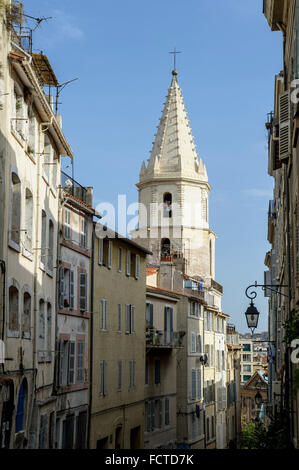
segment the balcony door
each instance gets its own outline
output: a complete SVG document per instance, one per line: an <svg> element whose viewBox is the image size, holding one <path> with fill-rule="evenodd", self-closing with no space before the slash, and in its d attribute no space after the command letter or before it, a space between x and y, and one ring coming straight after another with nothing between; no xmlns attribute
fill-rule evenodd
<svg viewBox="0 0 299 470"><path fill-rule="evenodd" d="M169 307L165 307L164 312L164 341L165 345L170 344L172 344L173 338L173 308Z"/></svg>

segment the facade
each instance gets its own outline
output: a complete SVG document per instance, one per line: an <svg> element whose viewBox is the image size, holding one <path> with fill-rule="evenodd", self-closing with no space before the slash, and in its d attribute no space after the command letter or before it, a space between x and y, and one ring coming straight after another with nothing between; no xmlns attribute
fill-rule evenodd
<svg viewBox="0 0 299 470"><path fill-rule="evenodd" d="M172 79L160 121L148 164L142 163L139 181L137 185L139 192L139 219L138 228L132 232L132 237L152 252L148 259L151 283L155 282L159 288L169 291L179 296L177 307L177 320L178 330L182 335L182 348L177 351L177 444L179 448L205 448L226 447L226 351L225 344L227 315L223 314L221 307L222 287L215 280L215 233L209 228L209 194L210 188L206 169L202 159L198 159L182 95L177 78L177 71L173 70ZM209 326L205 323L208 316Z"/></svg>
<svg viewBox="0 0 299 470"><path fill-rule="evenodd" d="M262 420L266 425L270 423L266 415L265 410L261 407L266 405L268 398L268 377L264 371L256 371L253 375L241 388L241 418L242 426L246 426L250 422L254 422ZM261 403L257 402L256 397L258 393L261 397Z"/></svg>
<svg viewBox="0 0 299 470"><path fill-rule="evenodd" d="M273 111L269 114L266 126L269 136L268 174L274 179L273 199L269 202L268 227L268 240L271 245L270 251L266 254L265 263L268 269L265 274L266 284L278 286L279 294L269 290L265 293L269 299L269 336L270 343L268 355L269 361L269 400L272 405L272 414L275 420L284 414L287 421L285 433L290 446L299 447L299 390L295 380L299 376L298 365L291 360L292 349L292 340L299 338L298 323L298 313L299 291L298 287L299 271L298 181L299 172L298 111L298 100L299 54L297 37L299 28L298 9L299 4L297 0L264 0L264 14L272 31L282 31L283 53L281 71L277 71L274 82L274 100ZM285 324L296 325L294 333L288 336L284 342L286 333Z"/></svg>
<svg viewBox="0 0 299 470"><path fill-rule="evenodd" d="M227 333L226 340L227 356L226 363L227 361L226 374L227 398L226 423L226 428L227 448L239 448L240 443L241 425L241 406L240 387L241 375L240 358L242 350L242 346L240 342L239 334L235 331L235 326L231 324L227 324Z"/></svg>
<svg viewBox="0 0 299 470"><path fill-rule="evenodd" d="M67 175L62 174L62 184L59 197L59 229L60 238L58 247L59 275L56 351L56 365L55 388L57 396L56 415L55 448L86 448L86 430L88 411L88 361L89 339L91 262L92 252L93 218L96 212L92 208L92 188L84 188L79 185ZM67 180L69 187L64 184Z"/></svg>
<svg viewBox="0 0 299 470"><path fill-rule="evenodd" d="M181 345L181 338L178 331L177 322L177 305L180 298L175 293L152 286L147 286L146 305L146 353L145 376L145 425L144 448L153 449L162 448L167 449L176 448L177 428L176 414L177 404L177 362L176 358L177 352Z"/></svg>
<svg viewBox="0 0 299 470"><path fill-rule="evenodd" d="M56 399L53 393L53 385L55 354L56 253L57 249L58 183L61 155L74 156L61 129L59 116L55 116L42 87L43 80L37 78L38 68L33 64L31 56L21 49L19 40L12 27L9 9L0 8L0 61L2 68L0 87L1 101L0 128L0 238L1 282L3 289L0 295L1 313L0 334L5 346L5 363L0 366L0 448L45 448L54 446L54 434ZM49 73L54 74L49 64Z"/></svg>
<svg viewBox="0 0 299 470"><path fill-rule="evenodd" d="M140 449L144 447L145 397L145 366L146 362L145 325L146 283L146 256L149 252L132 241L119 236L100 238L97 229L94 241L94 261L92 291L93 304L92 313L92 326L90 336L90 409L88 439L90 449Z"/></svg>

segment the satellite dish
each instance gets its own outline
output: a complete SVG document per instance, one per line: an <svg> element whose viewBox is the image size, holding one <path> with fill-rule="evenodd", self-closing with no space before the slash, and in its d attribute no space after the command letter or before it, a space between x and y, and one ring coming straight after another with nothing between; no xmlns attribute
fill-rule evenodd
<svg viewBox="0 0 299 470"><path fill-rule="evenodd" d="M208 360L208 358L207 354L205 354L200 357L200 361L203 365L207 365L206 364Z"/></svg>

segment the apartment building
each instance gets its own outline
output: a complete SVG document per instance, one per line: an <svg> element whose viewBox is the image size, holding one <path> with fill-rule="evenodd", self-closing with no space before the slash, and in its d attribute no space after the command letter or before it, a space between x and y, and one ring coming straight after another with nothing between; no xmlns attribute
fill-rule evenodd
<svg viewBox="0 0 299 470"><path fill-rule="evenodd" d="M227 404L226 417L226 430L227 448L239 448L240 443L241 425L241 407L240 386L241 374L240 359L242 348L239 336L233 324L227 324L226 346L227 354L226 361L227 365L226 370Z"/></svg>
<svg viewBox="0 0 299 470"><path fill-rule="evenodd" d="M299 267L298 177L299 148L298 135L299 120L298 95L299 64L298 57L298 33L299 27L298 8L299 4L297 0L264 0L263 11L271 30L281 35L283 53L280 67L274 81L274 98L273 111L269 114L267 122L269 151L268 156L268 174L274 178L273 197L269 204L268 225L268 238L271 248L264 259L268 270L266 274L267 284L277 286L277 293L270 290L267 294L269 301L269 399L272 404L272 414L275 419L288 423L281 433L286 436L287 445L299 448L299 391L298 387L299 367L291 359L292 341L298 338ZM293 334L286 336L285 322L288 322Z"/></svg>
<svg viewBox="0 0 299 470"><path fill-rule="evenodd" d="M57 396L56 413L55 448L81 449L86 447L86 432L89 396L88 392L89 340L91 264L93 228L93 219L96 214L92 206L92 188L83 187L68 175L62 172L59 199L59 232L60 238L58 248L58 271L59 275L56 350L55 389Z"/></svg>
<svg viewBox="0 0 299 470"><path fill-rule="evenodd" d="M0 336L5 345L5 361L0 370L0 448L48 448L54 445L53 424L55 420L56 397L52 395L55 357L55 323L56 271L58 196L58 187L61 154L73 157L71 149L61 129L59 116L55 115L43 88L56 78L46 55L38 54L41 61L47 60L49 67L48 74L44 76L38 62L21 47L20 41L13 27L9 8L0 10L0 62L2 66L2 75L0 83L1 106L0 123L0 238L1 282L3 289L0 294L1 320Z"/></svg>
<svg viewBox="0 0 299 470"><path fill-rule="evenodd" d="M144 447L145 410L145 375L146 353L145 331L146 281L146 255L151 253L133 241L115 234L111 235L108 230L106 236L102 226L97 224L94 242L94 261L92 291L93 300L90 347L90 409L88 439L90 449L140 449Z"/></svg>
<svg viewBox="0 0 299 470"><path fill-rule="evenodd" d="M182 337L178 331L177 312L177 305L180 297L171 291L153 286L147 286L146 303L146 351L145 374L145 425L144 448L151 449L161 448L166 449L175 449L177 436L177 386L177 350L182 347Z"/></svg>

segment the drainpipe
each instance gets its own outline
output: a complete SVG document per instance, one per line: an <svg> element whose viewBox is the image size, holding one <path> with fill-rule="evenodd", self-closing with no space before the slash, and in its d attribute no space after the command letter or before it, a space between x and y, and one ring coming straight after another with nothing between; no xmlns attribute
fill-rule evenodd
<svg viewBox="0 0 299 470"><path fill-rule="evenodd" d="M90 277L91 283L91 288L90 311L90 318L89 335L90 339L89 360L90 365L89 370L89 397L88 418L87 441L87 448L90 449L90 442L91 420L92 401L93 371L93 324L94 302L94 263L95 241L95 229L93 224L92 239L92 244L91 267L91 273Z"/></svg>
<svg viewBox="0 0 299 470"><path fill-rule="evenodd" d="M11 44L17 49L21 52L28 58L29 64L30 65L31 65L32 57L32 56L25 51L19 46L18 46L15 42L11 41Z"/></svg>

